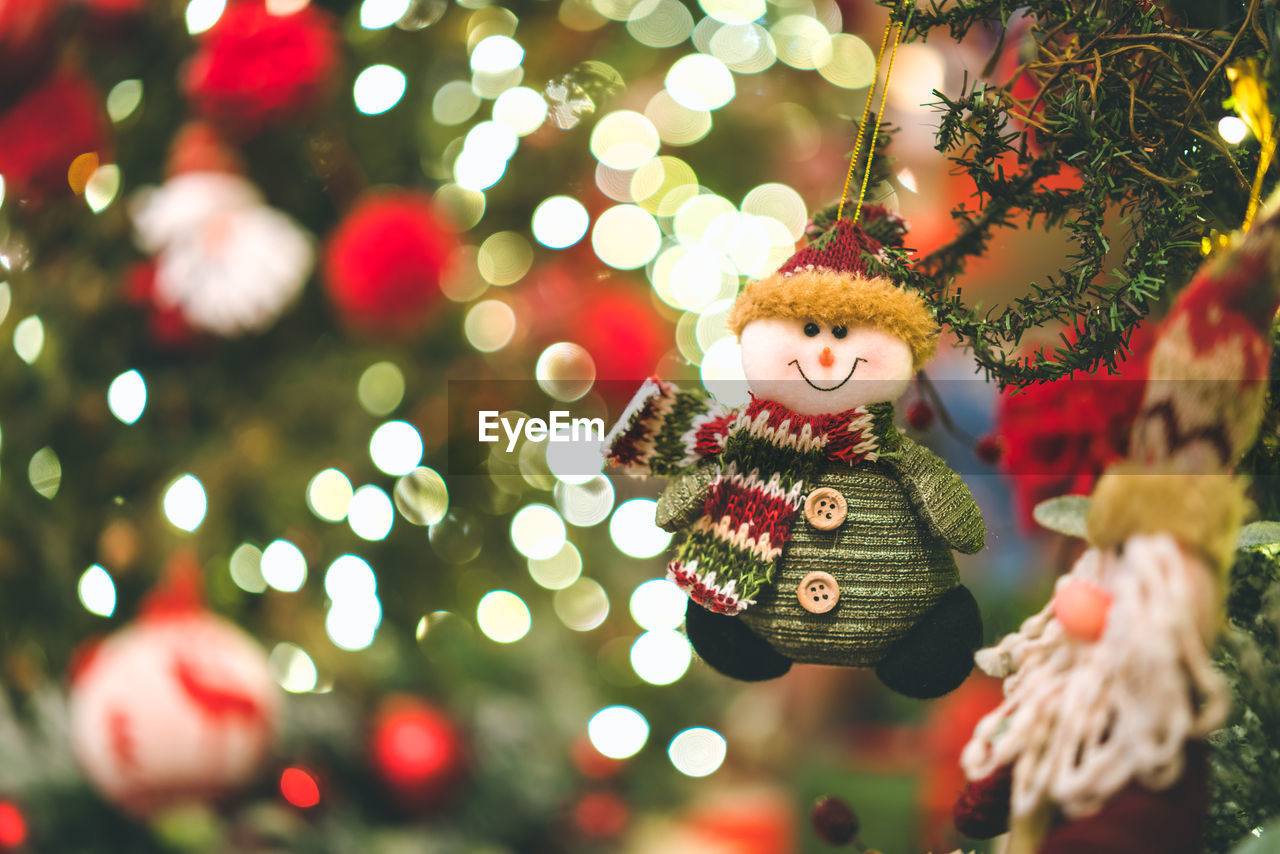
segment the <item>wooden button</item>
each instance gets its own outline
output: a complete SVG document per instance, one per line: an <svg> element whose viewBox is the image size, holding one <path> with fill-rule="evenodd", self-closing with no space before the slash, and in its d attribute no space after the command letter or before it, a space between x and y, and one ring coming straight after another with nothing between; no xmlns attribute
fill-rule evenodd
<svg viewBox="0 0 1280 854"><path fill-rule="evenodd" d="M835 607L839 599L839 587L833 576L825 572L815 571L805 575L797 589L797 598L804 609L811 613L820 614L826 613Z"/></svg>
<svg viewBox="0 0 1280 854"><path fill-rule="evenodd" d="M845 520L847 513L847 502L844 496L837 490L825 487L812 490L805 503L805 515L810 524L816 529L825 531L837 529Z"/></svg>

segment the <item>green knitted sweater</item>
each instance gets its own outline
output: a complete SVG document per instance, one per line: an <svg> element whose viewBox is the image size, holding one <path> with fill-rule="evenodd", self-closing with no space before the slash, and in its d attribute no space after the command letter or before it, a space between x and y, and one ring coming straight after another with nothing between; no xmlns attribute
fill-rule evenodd
<svg viewBox="0 0 1280 854"><path fill-rule="evenodd" d="M849 666L872 666L959 581L952 549L971 554L983 548L985 528L979 511L963 481L938 457L904 436L900 453L853 467L833 462L826 465L809 488L831 487L844 495L848 505L846 521L832 532L815 529L801 513L796 519L770 585L758 594L756 604L738 616L783 654L798 661ZM698 516L715 466L706 464L670 483L658 502L658 524L671 532L682 530ZM824 571L835 577L841 591L838 605L826 614L812 614L800 606L796 593L802 579L812 571Z"/></svg>

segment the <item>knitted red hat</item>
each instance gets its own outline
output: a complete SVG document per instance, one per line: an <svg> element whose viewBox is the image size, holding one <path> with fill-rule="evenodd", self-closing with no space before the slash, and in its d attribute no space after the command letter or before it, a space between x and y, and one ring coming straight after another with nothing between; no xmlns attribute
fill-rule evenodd
<svg viewBox="0 0 1280 854"><path fill-rule="evenodd" d="M765 318L784 318L814 321L825 325L870 326L884 330L904 341L909 346L917 370L935 353L938 323L919 293L897 285L884 275L890 259L885 247L900 246L907 227L904 219L881 206L866 206L860 224L844 218L794 254L773 275L748 284L742 289L728 317L728 327L738 336L750 321Z"/></svg>

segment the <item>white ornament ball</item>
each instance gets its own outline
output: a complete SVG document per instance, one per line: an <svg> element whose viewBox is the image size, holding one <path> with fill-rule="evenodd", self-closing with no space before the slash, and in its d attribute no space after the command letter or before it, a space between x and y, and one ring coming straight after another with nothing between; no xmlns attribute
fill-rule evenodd
<svg viewBox="0 0 1280 854"><path fill-rule="evenodd" d="M103 796L130 812L145 814L180 803L211 801L252 781L272 740L280 709L279 689L269 674L266 654L252 638L229 622L204 611L149 615L103 641L71 683L70 736L72 749L85 774Z"/></svg>

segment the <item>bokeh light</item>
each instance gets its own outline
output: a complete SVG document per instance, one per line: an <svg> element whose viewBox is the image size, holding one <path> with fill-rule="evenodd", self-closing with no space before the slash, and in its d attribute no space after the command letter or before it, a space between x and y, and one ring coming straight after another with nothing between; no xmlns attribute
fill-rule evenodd
<svg viewBox="0 0 1280 854"><path fill-rule="evenodd" d="M860 89L871 85L875 75L875 59L871 48L859 37L845 33L839 33L830 37L828 60L817 67L820 75L836 86L847 89Z"/></svg>
<svg viewBox="0 0 1280 854"><path fill-rule="evenodd" d="M553 508L542 504L531 504L522 508L513 516L510 527L510 535L514 546L525 558L538 559L549 558L559 553L566 543L566 528L563 520Z"/></svg>
<svg viewBox="0 0 1280 854"><path fill-rule="evenodd" d="M279 785L282 796L287 803L299 809L307 809L317 806L321 799L319 786L315 777L306 770L296 767L289 767L282 772Z"/></svg>
<svg viewBox="0 0 1280 854"><path fill-rule="evenodd" d="M625 554L638 558L654 557L664 551L670 542L672 535L658 527L655 523L657 502L653 500L640 498L627 501L618 506L610 521L610 534L615 546Z"/></svg>
<svg viewBox="0 0 1280 854"><path fill-rule="evenodd" d="M62 469L60 459L57 454L51 447L45 446L34 453L28 463L28 479L33 489L44 498L53 499L59 491L62 478Z"/></svg>
<svg viewBox="0 0 1280 854"><path fill-rule="evenodd" d="M394 511L392 503L386 492L376 485L363 485L355 491L348 507L347 521L352 530L361 538L372 541L383 540L389 534L394 522Z"/></svg>
<svg viewBox="0 0 1280 854"><path fill-rule="evenodd" d="M566 627L574 631L584 632L592 630L602 625L609 613L609 602L606 591L597 581L587 578L580 578L568 586L557 591L553 598L553 607L557 616Z"/></svg>
<svg viewBox="0 0 1280 854"><path fill-rule="evenodd" d="M205 32L216 24L225 10L227 0L190 0L185 11L185 21L188 32L193 36Z"/></svg>
<svg viewBox="0 0 1280 854"><path fill-rule="evenodd" d="M326 633L332 643L339 648L348 651L356 651L367 648L373 641L382 619L382 608L376 596L367 596L333 601L326 616L325 625Z"/></svg>
<svg viewBox="0 0 1280 854"><path fill-rule="evenodd" d="M667 685L679 680L687 671L692 659L692 649L687 639L682 633L672 630L645 631L632 645L630 658L633 670L645 682L655 685Z"/></svg>
<svg viewBox="0 0 1280 854"><path fill-rule="evenodd" d="M413 425L403 421L390 421L377 428L371 437L369 449L371 458L377 468L388 475L397 476L405 475L414 470L422 458L424 450L423 441L418 431Z"/></svg>
<svg viewBox="0 0 1280 854"><path fill-rule="evenodd" d="M312 691L317 687L318 673L313 660L303 649L293 643L281 642L274 646L268 658L268 667L272 676L282 689L291 693L304 693Z"/></svg>
<svg viewBox="0 0 1280 854"><path fill-rule="evenodd" d="M751 74L763 72L775 64L777 56L772 37L762 25L753 22L719 27L711 37L708 44L708 51L732 71L741 74Z"/></svg>
<svg viewBox="0 0 1280 854"><path fill-rule="evenodd" d="M584 206L574 198L562 195L548 197L535 208L532 218L532 229L535 239L547 248L562 249L571 246L579 241L587 232L590 222L589 214Z"/></svg>
<svg viewBox="0 0 1280 854"><path fill-rule="evenodd" d="M723 736L711 729L702 727L695 727L684 730L675 736L669 746L668 755L674 767L683 774L692 777L704 777L716 771L722 764L727 754L727 743Z"/></svg>
<svg viewBox="0 0 1280 854"><path fill-rule="evenodd" d="M582 560L578 549L571 543L566 542L559 552L548 558L528 558L527 567L532 579L542 587L552 590L560 590L568 587L580 578L582 567Z"/></svg>
<svg viewBox="0 0 1280 854"><path fill-rule="evenodd" d="M405 391L405 381L402 371L393 363L384 361L375 363L362 372L357 384L357 398L362 408L371 415L384 416L393 411L402 401Z"/></svg>
<svg viewBox="0 0 1280 854"><path fill-rule="evenodd" d="M138 371L130 370L119 375L108 385L107 398L108 406L113 415L124 424L131 425L141 417L146 406L147 392L145 381Z"/></svg>
<svg viewBox="0 0 1280 854"><path fill-rule="evenodd" d="M615 759L627 759L640 751L647 741L649 733L649 724L641 713L629 706L616 705L600 709L588 722L588 736L594 748L604 756Z"/></svg>
<svg viewBox="0 0 1280 854"><path fill-rule="evenodd" d="M364 0L360 9L360 25L366 29L374 30L389 27L397 23L409 9L411 0Z"/></svg>
<svg viewBox="0 0 1280 854"><path fill-rule="evenodd" d="M670 145L685 146L698 142L705 137L712 127L711 113L705 109L688 107L676 101L667 90L663 89L654 95L646 105L645 114L653 124L663 142Z"/></svg>
<svg viewBox="0 0 1280 854"><path fill-rule="evenodd" d="M732 74L722 61L712 55L692 54L675 61L666 75L666 89L675 101L690 110L708 111L720 108L733 99L736 92Z"/></svg>
<svg viewBox="0 0 1280 854"><path fill-rule="evenodd" d="M617 170L633 170L645 163L656 154L660 145L659 134L651 121L641 113L627 110L619 110L606 115L599 120L593 130L590 139L590 148L594 156L603 164Z"/></svg>
<svg viewBox="0 0 1280 854"><path fill-rule="evenodd" d="M518 42L506 35L491 35L478 42L471 54L470 61L471 67L474 71L492 74L497 74L515 69L524 59L524 50Z"/></svg>
<svg viewBox="0 0 1280 854"><path fill-rule="evenodd" d="M184 474L169 485L164 494L163 501L163 511L169 522L179 529L189 532L195 531L203 521L207 507L207 500L204 488L199 480L191 474Z"/></svg>
<svg viewBox="0 0 1280 854"><path fill-rule="evenodd" d="M86 569L79 579L77 590L80 601L84 608L95 615L108 618L112 616L116 607L117 597L114 581L102 566L95 564Z"/></svg>
<svg viewBox="0 0 1280 854"><path fill-rule="evenodd" d="M236 586L249 593L263 593L267 588L267 584L261 573L261 563L262 551L250 543L243 543L233 551L229 561L229 573Z"/></svg>
<svg viewBox="0 0 1280 854"><path fill-rule="evenodd" d="M1243 141L1248 134L1248 126L1243 120L1236 116L1228 115L1222 117L1218 123L1218 132L1225 141L1231 144L1237 144Z"/></svg>
<svg viewBox="0 0 1280 854"><path fill-rule="evenodd" d="M492 285L503 286L513 284L521 279L529 270L533 262L533 248L527 239L514 231L501 231L491 235L480 245L477 256L477 268L483 278Z"/></svg>
<svg viewBox="0 0 1280 854"><path fill-rule="evenodd" d="M630 599L629 608L632 618L641 628L651 631L673 630L679 627L684 619L689 600L687 595L674 583L666 579L652 579L637 586Z"/></svg>
<svg viewBox="0 0 1280 854"><path fill-rule="evenodd" d="M608 518L613 508L615 496L614 488L609 478L602 475L597 475L582 483L559 482L554 488L554 496L557 507L563 515L565 521L577 527L589 527L599 524Z"/></svg>
<svg viewBox="0 0 1280 854"><path fill-rule="evenodd" d="M900 47L894 73L893 83L888 90L889 103L900 109L916 112L926 112L931 109L930 105L934 100L933 91L944 89L946 65L942 55L934 46L923 44L905 44Z"/></svg>
<svg viewBox="0 0 1280 854"><path fill-rule="evenodd" d="M87 181L84 190L84 198L91 211L99 213L107 208L116 198L120 190L122 179L120 168L115 164L105 164L94 170Z"/></svg>
<svg viewBox="0 0 1280 854"><path fill-rule="evenodd" d="M356 555L346 554L335 559L326 570L324 581L324 588L327 596L335 602L373 597L377 590L376 576L371 566L362 558Z"/></svg>
<svg viewBox="0 0 1280 854"><path fill-rule="evenodd" d="M820 22L810 15L797 14L784 17L770 28L778 58L788 65L803 70L817 69L830 62L833 55L830 34ZM902 61L900 56L896 70Z"/></svg>
<svg viewBox="0 0 1280 854"><path fill-rule="evenodd" d="M407 83L404 73L390 65L376 64L363 69L353 83L353 97L357 110L366 115L376 115L384 113L396 106L404 95Z"/></svg>
<svg viewBox="0 0 1280 854"><path fill-rule="evenodd" d="M513 643L524 637L531 630L531 614L525 602L514 593L504 590L494 590L486 594L480 601L477 608L477 625L485 636L498 643Z"/></svg>
<svg viewBox="0 0 1280 854"><path fill-rule="evenodd" d="M397 482L394 493L394 500L397 509L404 518L411 523L419 526L435 525L444 519L449 508L449 497L447 487L442 477L432 468L420 466L405 475Z"/></svg>
<svg viewBox="0 0 1280 854"><path fill-rule="evenodd" d="M501 300L490 299L477 302L467 313L464 320L464 334L471 346L482 353L495 352L506 346L514 337L517 327L517 318L512 308Z"/></svg>
<svg viewBox="0 0 1280 854"><path fill-rule="evenodd" d="M654 257L661 245L662 236L659 226L649 213L636 205L624 204L609 208L599 216L592 231L592 246L600 260L611 267L626 270L642 267Z"/></svg>
<svg viewBox="0 0 1280 854"><path fill-rule="evenodd" d="M637 42L653 48L664 48L678 45L690 36L694 28L693 15L685 5L675 0L640 0L631 10L627 18L626 29Z"/></svg>
<svg viewBox="0 0 1280 854"><path fill-rule="evenodd" d="M109 91L106 102L107 113L113 122L118 123L123 121L133 114L142 103L143 93L143 85L141 81L136 79L127 79L119 82Z"/></svg>
<svg viewBox="0 0 1280 854"><path fill-rule="evenodd" d="M304 555L291 541L278 539L268 545L261 555L259 565L261 576L268 586L283 592L295 592L301 589L307 578L307 564Z"/></svg>
<svg viewBox="0 0 1280 854"><path fill-rule="evenodd" d="M540 93L527 87L513 87L500 94L493 104L493 120L508 127L519 136L524 136L534 132L544 123L548 110L547 102Z"/></svg>
<svg viewBox="0 0 1280 854"><path fill-rule="evenodd" d="M317 473L308 484L306 498L309 509L320 519L331 522L339 522L346 518L354 491L351 482L343 472L333 468L329 468Z"/></svg>
<svg viewBox="0 0 1280 854"><path fill-rule="evenodd" d="M38 316L32 315L21 320L15 325L13 337L13 344L15 351L20 358L29 365L34 363L44 348L45 332L43 323Z"/></svg>
<svg viewBox="0 0 1280 854"><path fill-rule="evenodd" d="M451 81L441 85L432 98L432 118L441 125L450 126L460 125L470 119L478 109L482 100L474 91L469 81Z"/></svg>

